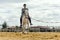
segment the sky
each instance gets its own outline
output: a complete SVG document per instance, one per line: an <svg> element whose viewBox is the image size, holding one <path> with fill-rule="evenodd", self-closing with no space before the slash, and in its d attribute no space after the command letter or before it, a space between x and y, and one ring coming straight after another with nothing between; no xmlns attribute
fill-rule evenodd
<svg viewBox="0 0 60 40"><path fill-rule="evenodd" d="M60 0L0 0L0 24L4 24L3 23L5 20L9 26L14 26L18 25L19 27L20 23L21 11L21 10L23 7L24 2L26 5L27 3L27 7L29 10L29 12L33 25L44 26L48 26L46 25L51 26L60 26L60 23L49 23L51 22L60 22L60 18L59 20L60 16ZM35 21L38 20L40 21ZM44 22L39 22L42 21ZM46 23L47 21L48 23ZM34 20L35 19L37 20Z"/></svg>

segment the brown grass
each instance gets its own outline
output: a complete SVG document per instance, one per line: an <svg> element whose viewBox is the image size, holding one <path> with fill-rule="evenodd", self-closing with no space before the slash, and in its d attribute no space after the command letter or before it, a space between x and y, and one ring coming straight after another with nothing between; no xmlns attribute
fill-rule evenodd
<svg viewBox="0 0 60 40"><path fill-rule="evenodd" d="M58 32L30 32L27 34L23 34L20 32L0 32L0 40L60 40L60 33Z"/></svg>

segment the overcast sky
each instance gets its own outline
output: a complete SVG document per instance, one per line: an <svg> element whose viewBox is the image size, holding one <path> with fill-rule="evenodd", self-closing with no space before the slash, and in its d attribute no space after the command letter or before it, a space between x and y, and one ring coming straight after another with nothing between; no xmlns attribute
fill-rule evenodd
<svg viewBox="0 0 60 40"><path fill-rule="evenodd" d="M21 14L21 9L23 8L23 4L26 3L28 8L29 8L29 13L31 17L32 18L37 19L35 20L45 21L43 22L38 22L32 19L32 21L33 25L39 25L48 26L46 25L51 26L60 26L60 23L44 23L47 22L60 22L60 18L59 20L60 16L60 0L0 0L0 24L2 24L5 20L7 22L9 26L15 25L19 25L19 21Z"/></svg>

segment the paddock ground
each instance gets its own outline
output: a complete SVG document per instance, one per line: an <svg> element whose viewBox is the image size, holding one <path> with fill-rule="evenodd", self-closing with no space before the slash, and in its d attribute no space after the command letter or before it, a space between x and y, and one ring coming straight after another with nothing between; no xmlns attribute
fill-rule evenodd
<svg viewBox="0 0 60 40"><path fill-rule="evenodd" d="M60 32L30 32L27 34L23 34L20 32L0 32L0 40L60 40Z"/></svg>

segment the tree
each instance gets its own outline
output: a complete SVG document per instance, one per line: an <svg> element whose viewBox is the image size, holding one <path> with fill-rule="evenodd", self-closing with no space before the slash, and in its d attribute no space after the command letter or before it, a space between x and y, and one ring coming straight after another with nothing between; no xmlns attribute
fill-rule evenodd
<svg viewBox="0 0 60 40"><path fill-rule="evenodd" d="M3 24L2 25L3 30L5 28L7 28L7 24L5 20Z"/></svg>

